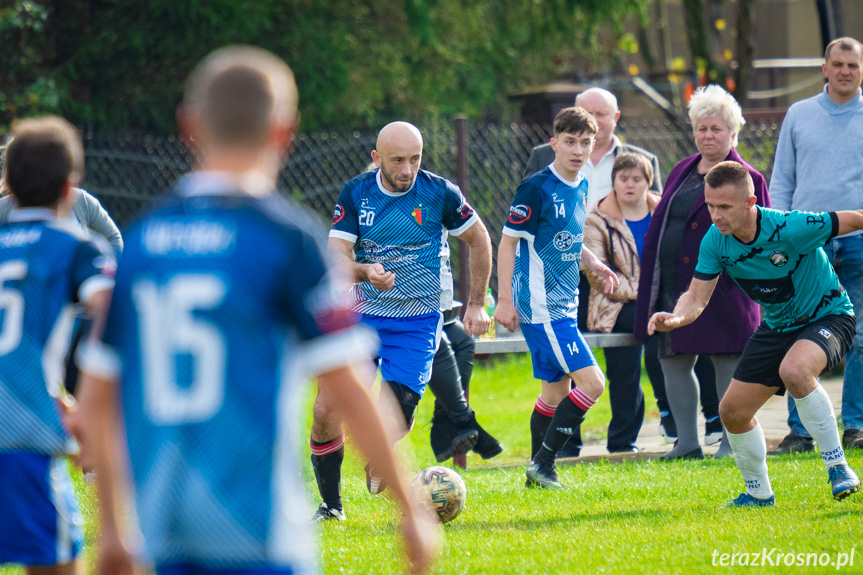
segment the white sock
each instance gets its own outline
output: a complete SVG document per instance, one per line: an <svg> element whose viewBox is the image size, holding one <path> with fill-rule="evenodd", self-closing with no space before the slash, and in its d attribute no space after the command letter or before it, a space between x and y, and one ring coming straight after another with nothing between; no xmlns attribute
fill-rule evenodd
<svg viewBox="0 0 863 575"><path fill-rule="evenodd" d="M746 492L757 499L767 499L773 495L768 474L768 469L766 460L767 448L764 433L762 428L758 422L753 429L745 433L737 434L727 432L728 441L732 449L737 466L746 484Z"/></svg>
<svg viewBox="0 0 863 575"><path fill-rule="evenodd" d="M831 401L825 389L819 383L813 392L805 397L795 401L801 421L817 444L826 468L846 463L844 451L841 446L835 414Z"/></svg>

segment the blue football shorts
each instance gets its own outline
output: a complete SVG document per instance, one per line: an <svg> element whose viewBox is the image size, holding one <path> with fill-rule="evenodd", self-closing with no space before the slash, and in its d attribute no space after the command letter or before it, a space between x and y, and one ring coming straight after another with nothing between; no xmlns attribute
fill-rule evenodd
<svg viewBox="0 0 863 575"><path fill-rule="evenodd" d="M519 324L530 352L535 378L549 382L559 382L564 376L589 366L597 364L592 352L579 329L575 320L568 317L550 322L538 324Z"/></svg>
<svg viewBox="0 0 863 575"><path fill-rule="evenodd" d="M437 312L418 316L406 317L390 317L363 315L361 322L375 329L380 339L380 346L378 352L381 375L384 380L400 383L422 396L430 378L433 361L440 341L444 314Z"/></svg>
<svg viewBox="0 0 863 575"><path fill-rule="evenodd" d="M27 452L0 452L0 563L18 563L31 566L50 566L69 563L77 557L83 541L82 527L83 523L67 466L65 457L55 457Z"/></svg>

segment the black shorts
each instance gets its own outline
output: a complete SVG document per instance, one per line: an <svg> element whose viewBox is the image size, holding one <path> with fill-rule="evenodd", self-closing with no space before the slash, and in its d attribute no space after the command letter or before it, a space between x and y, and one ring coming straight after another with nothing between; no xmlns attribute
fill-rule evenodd
<svg viewBox="0 0 863 575"><path fill-rule="evenodd" d="M777 395L785 395L785 386L779 375L780 365L791 347L797 340L809 340L820 346L827 356L826 372L841 362L849 348L856 333L856 320L854 316L843 314L832 314L821 318L798 330L780 333L769 328L762 322L747 344L740 358L733 377L740 382L761 384L770 387L779 387Z"/></svg>

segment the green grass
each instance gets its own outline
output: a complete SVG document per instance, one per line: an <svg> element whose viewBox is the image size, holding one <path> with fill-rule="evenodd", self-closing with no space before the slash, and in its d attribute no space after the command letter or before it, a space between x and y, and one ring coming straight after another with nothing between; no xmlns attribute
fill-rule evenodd
<svg viewBox="0 0 863 575"><path fill-rule="evenodd" d="M453 523L444 526L444 547L436 573L472 574L621 573L689 573L719 570L730 573L836 572L835 566L716 567L723 553L749 553L776 548L776 553L828 553L832 562L840 552L849 553L856 547L854 565L843 568L844 573L863 572L863 494L838 503L831 499L823 465L817 455L770 457L768 461L778 504L773 509L727 510L722 507L742 490L742 482L732 459L665 463L659 461L600 463L561 467L561 480L568 488L561 492L524 489L524 470L529 448L528 419L540 385L532 379L529 360L525 354L479 362L471 385L472 401L482 424L505 444L505 453L486 463L471 453L467 470L461 472L469 490L467 508ZM323 574L401 573L395 526L395 507L384 497L373 497L365 491L363 464L350 444L344 470L343 489L348 522L323 524L318 530ZM399 446L410 472L435 464L427 439L432 401L421 401L415 429ZM611 415L605 395L589 413L585 426L585 437L601 438ZM80 483L90 549L95 536L95 507L90 486ZM317 497L305 447L303 473L313 502ZM853 467L863 470L863 454L856 450L848 458ZM0 569L0 574L21 574L16 568ZM648 407L654 406L651 390L645 389Z"/></svg>

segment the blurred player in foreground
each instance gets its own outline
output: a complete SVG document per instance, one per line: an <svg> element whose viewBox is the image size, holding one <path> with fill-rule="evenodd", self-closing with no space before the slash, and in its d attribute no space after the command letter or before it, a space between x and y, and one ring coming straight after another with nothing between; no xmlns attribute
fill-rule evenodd
<svg viewBox="0 0 863 575"><path fill-rule="evenodd" d="M771 396L788 391L795 401L800 417L820 448L834 498L840 500L859 490L861 482L847 463L840 442L835 414L829 397L817 378L842 360L856 332L855 312L821 246L834 237L863 228L863 211L820 212L782 212L757 206L753 181L747 169L737 162L719 162L705 177L705 198L713 224L701 243L698 262L690 287L680 298L672 312L655 312L648 325L648 334L671 330L693 323L707 305L723 269L749 297L764 307L764 320L747 343L727 391L720 404L720 415L746 488L728 507L770 506L776 501L768 476L765 435L754 414Z"/></svg>
<svg viewBox="0 0 863 575"><path fill-rule="evenodd" d="M83 432L82 450L94 459L100 490L103 534L99 567L102 574L131 573L133 563L121 523L121 499L125 473L115 439L125 435L143 541L142 562L153 564L159 575L315 573L315 555L295 441L304 375L315 373L352 431L359 448L388 481L401 511L400 528L411 570L424 573L431 565L435 527L420 520L422 512L410 503L376 408L349 365L372 354L376 339L357 327L353 315L342 306L338 281L323 260L322 244L311 235L318 225L303 209L275 193L276 178L296 129L297 94L291 70L273 54L251 47L228 47L210 54L192 74L178 113L179 130L200 156L200 168L177 181L172 193L130 227L103 340L81 350L78 363L86 376L81 385L81 408L71 422Z"/></svg>
<svg viewBox="0 0 863 575"><path fill-rule="evenodd" d="M13 131L14 139L6 151L6 183L18 206L0 228L0 373L0 563L24 563L29 575L70 575L78 572L76 558L82 542L82 520L64 458L68 437L62 427L56 401L62 394L63 360L72 332L72 304L81 303L100 326L104 321L113 284L114 259L107 244L100 247L90 241L80 227L66 219L72 202L72 190L83 174L83 150L79 135L69 123L54 116L18 122Z"/></svg>

